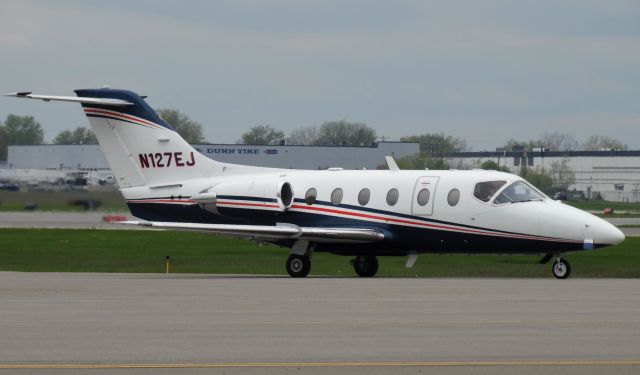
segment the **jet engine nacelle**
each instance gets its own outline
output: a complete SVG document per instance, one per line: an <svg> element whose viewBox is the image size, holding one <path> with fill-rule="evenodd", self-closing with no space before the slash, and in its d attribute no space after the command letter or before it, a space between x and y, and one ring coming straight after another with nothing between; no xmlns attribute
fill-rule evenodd
<svg viewBox="0 0 640 375"><path fill-rule="evenodd" d="M252 208L259 209L263 207L271 209L265 212L277 213L285 211L290 208L294 200L294 194L293 189L290 183L286 181L276 180L253 180L251 181L225 182L212 186L191 197L191 200L200 205L201 208L220 215L227 216L237 216L232 213L238 208L250 209Z"/></svg>

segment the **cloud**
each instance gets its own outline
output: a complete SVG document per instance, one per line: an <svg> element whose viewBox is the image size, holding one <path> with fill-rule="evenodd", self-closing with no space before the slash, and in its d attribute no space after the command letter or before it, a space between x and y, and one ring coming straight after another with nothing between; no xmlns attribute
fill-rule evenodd
<svg viewBox="0 0 640 375"><path fill-rule="evenodd" d="M5 47L24 47L27 43L25 36L18 33L2 32L0 35L0 48Z"/></svg>
<svg viewBox="0 0 640 375"><path fill-rule="evenodd" d="M149 1L64 1L56 2L7 0L0 3L0 49L3 70L12 72L3 79L4 90L35 89L68 95L73 88L107 84L142 91L155 106L179 108L207 126L209 140L233 142L243 130L258 123L268 123L285 130L338 118L366 121L391 137L436 130L466 137L469 143L491 148L499 138L517 138L530 132L529 128L575 132L583 131L578 120L592 125L589 114L596 113L618 125L637 112L636 98L640 96L640 33L638 19L640 8L636 2L604 3L595 1L565 2L456 1L450 2L407 1L398 3L326 1L230 1L181 3ZM52 134L67 127L65 110L3 101L3 111L38 110L51 124ZM628 136L622 125L610 128ZM489 127L493 136L484 135Z"/></svg>

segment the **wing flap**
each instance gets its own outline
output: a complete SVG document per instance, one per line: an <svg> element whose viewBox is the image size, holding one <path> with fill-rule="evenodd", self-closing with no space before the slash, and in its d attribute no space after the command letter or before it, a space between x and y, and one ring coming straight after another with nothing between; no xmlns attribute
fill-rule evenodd
<svg viewBox="0 0 640 375"><path fill-rule="evenodd" d="M332 228L310 227L301 227L290 224L277 225L273 226L251 225L216 224L165 222L131 221L126 221L121 224L160 229L169 229L212 233L240 237L258 239L291 239L295 240L302 239L314 242L346 242L363 243L380 241L384 239L384 235L380 232L376 230L363 228Z"/></svg>

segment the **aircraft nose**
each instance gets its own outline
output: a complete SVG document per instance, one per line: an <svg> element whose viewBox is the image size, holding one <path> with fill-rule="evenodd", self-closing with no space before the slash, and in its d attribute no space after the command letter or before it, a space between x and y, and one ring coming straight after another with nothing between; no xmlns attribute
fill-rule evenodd
<svg viewBox="0 0 640 375"><path fill-rule="evenodd" d="M593 225L594 242L598 244L607 245L615 245L620 243L625 240L625 236L623 232L618 228L612 224L604 220L600 219L599 222Z"/></svg>

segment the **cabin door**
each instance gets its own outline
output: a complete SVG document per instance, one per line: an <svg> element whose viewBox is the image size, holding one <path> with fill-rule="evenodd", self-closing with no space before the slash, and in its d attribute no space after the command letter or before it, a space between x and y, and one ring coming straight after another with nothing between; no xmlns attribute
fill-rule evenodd
<svg viewBox="0 0 640 375"><path fill-rule="evenodd" d="M439 177L428 176L418 178L415 187L412 202L412 213L415 215L433 215L433 203L435 199L435 195Z"/></svg>

